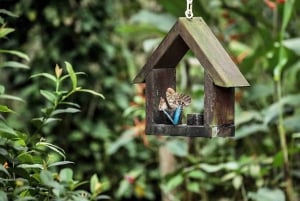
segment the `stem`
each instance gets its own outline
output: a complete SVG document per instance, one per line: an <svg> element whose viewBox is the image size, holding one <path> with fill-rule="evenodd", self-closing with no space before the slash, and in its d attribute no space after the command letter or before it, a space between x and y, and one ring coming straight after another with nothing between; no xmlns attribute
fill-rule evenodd
<svg viewBox="0 0 300 201"><path fill-rule="evenodd" d="M283 157L284 161L283 170L285 182L285 188L288 200L291 201L295 201L294 192L291 174L289 158L288 157L288 148L286 138L286 133L284 125L283 109L283 105L281 100L282 96L281 83L281 78L279 78L276 82L277 95L279 104L279 121L277 127L277 128L279 135L282 153L283 153Z"/></svg>

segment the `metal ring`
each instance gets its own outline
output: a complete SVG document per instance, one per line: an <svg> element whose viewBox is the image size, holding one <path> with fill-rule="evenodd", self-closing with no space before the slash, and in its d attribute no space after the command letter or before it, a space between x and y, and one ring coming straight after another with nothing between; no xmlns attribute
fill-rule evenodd
<svg viewBox="0 0 300 201"><path fill-rule="evenodd" d="M190 10L186 10L185 13L186 18L188 19L192 19L193 17L193 12Z"/></svg>

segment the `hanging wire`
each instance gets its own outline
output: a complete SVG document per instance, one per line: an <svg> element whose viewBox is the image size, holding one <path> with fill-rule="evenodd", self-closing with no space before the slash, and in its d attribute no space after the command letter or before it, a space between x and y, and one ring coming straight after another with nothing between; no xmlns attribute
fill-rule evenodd
<svg viewBox="0 0 300 201"><path fill-rule="evenodd" d="M185 13L186 18L188 19L192 19L193 18L192 5L193 0L186 0L187 2L187 7Z"/></svg>

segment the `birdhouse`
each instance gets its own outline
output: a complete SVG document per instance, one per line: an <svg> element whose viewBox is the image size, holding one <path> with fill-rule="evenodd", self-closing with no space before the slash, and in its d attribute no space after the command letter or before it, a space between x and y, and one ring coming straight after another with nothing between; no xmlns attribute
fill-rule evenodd
<svg viewBox="0 0 300 201"><path fill-rule="evenodd" d="M196 17L192 19L179 18L175 24L150 57L144 66L135 78L133 83L146 83L146 134L197 137L223 137L234 136L235 131L234 118L234 111L235 97L234 95L235 87L242 87L249 86L249 84L210 29L201 17ZM187 124L172 125L158 108L161 97L165 97L166 89L171 88L176 89L176 66L187 52L190 49L204 69L204 112L200 113L187 114Z"/></svg>

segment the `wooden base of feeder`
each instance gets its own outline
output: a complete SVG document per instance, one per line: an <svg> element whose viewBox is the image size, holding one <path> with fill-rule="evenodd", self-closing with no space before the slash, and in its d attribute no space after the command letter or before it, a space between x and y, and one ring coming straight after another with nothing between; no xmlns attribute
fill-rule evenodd
<svg viewBox="0 0 300 201"><path fill-rule="evenodd" d="M224 125L211 127L207 126L199 125L190 125L182 124L174 126L175 125L161 124L152 124L146 128L146 134L156 135L171 136L175 136L196 137L204 137L208 138L217 137L233 137L235 133L235 127L232 123L232 125Z"/></svg>

